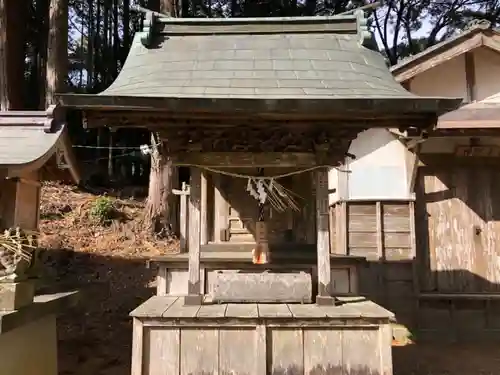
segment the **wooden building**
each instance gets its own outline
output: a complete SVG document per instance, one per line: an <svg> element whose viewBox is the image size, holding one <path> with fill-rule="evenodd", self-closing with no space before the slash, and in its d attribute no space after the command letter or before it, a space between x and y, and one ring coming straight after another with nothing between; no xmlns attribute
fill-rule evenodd
<svg viewBox="0 0 500 375"><path fill-rule="evenodd" d="M0 190L0 230L17 226L29 230L38 230L40 189L40 185L44 169L55 163L57 153L61 154L58 159L65 159L74 183L79 183L80 178L76 164L72 155L71 143L68 138L64 117L54 108L50 108L46 111L16 111L0 112L0 182L2 186Z"/></svg>
<svg viewBox="0 0 500 375"><path fill-rule="evenodd" d="M35 296L35 281L33 275L23 274L17 264L28 258L27 262L32 266L36 265L36 234L29 233L38 230L40 197L40 186L43 169L59 150L71 160L71 146L66 134L66 124L58 111L51 107L47 112L43 111L24 112L18 111L0 112L0 234L1 238L0 252L0 359L3 373L10 374L39 375L57 375L57 341L56 316L63 310L76 304L78 293L74 292ZM13 249L19 250L26 243L30 244L24 249L24 259L12 256ZM78 184L78 174L76 169L71 171Z"/></svg>
<svg viewBox="0 0 500 375"><path fill-rule="evenodd" d="M341 254L367 255L371 259L369 267L360 270L360 288L362 293L395 312L397 320L417 331L416 338L466 339L496 336L500 276L497 245L498 229L496 214L500 132L498 128L500 80L491 77L500 77L500 34L482 21L458 35L402 62L391 69L395 79L414 94L464 98L463 108L441 115L437 128L424 136L403 134L397 129L373 129L361 134L352 143L349 152L361 156L356 160L345 164L341 169L348 172L330 171L330 185L339 189L331 199L332 222L348 223L343 232L332 224L332 238L340 244Z"/></svg>
<svg viewBox="0 0 500 375"><path fill-rule="evenodd" d="M415 135L434 127L439 115L458 107L461 100L415 96L395 82L379 53L364 47L370 36L361 12L353 16L297 18L221 19L175 19L147 13L144 30L136 36L125 65L114 83L99 95L62 94L57 97L60 107L84 112L88 126L147 127L161 136L164 150L176 165L190 167L190 186L179 193L189 195L187 253L153 259L159 265L158 294L134 310L133 374L242 374L289 373L303 374L341 372L348 374L392 373L389 320L392 314L368 300L357 297L357 270L364 257L342 254L329 242L328 189L328 168L341 165L353 139L365 129L395 127Z"/></svg>

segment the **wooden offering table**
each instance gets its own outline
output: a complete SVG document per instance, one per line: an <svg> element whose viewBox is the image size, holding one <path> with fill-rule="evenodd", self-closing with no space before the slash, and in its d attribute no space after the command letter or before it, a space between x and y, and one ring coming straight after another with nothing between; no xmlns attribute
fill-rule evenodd
<svg viewBox="0 0 500 375"><path fill-rule="evenodd" d="M389 322L393 313L362 297L338 297L341 303L334 306L322 306L315 304L239 304L235 303L213 304L207 296L201 306L185 305L183 297L165 296L153 296L130 314L134 319L132 375L166 374L171 375L258 375L273 374L313 375L328 374L361 375L367 374L392 375L392 357L391 350L392 336Z"/></svg>
<svg viewBox="0 0 500 375"><path fill-rule="evenodd" d="M317 290L317 258L315 245L288 245L285 250L278 248L271 248L272 257L269 264L263 265L252 264L251 254L252 244L210 244L201 246L200 259L200 294L212 294L215 276L218 271L250 272L267 270L279 272L293 270L298 272L302 271L311 274L313 282L313 291ZM158 270L157 277L157 295L182 295L187 294L188 266L188 253L181 253L152 257L147 264L156 266ZM367 262L364 257L330 254L330 263L332 286L331 292L337 295L358 295L358 268L363 266Z"/></svg>

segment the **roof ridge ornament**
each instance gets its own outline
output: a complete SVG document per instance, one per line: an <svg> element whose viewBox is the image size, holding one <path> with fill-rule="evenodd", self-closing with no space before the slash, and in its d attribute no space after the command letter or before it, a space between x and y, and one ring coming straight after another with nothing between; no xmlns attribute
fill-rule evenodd
<svg viewBox="0 0 500 375"><path fill-rule="evenodd" d="M340 16L353 15L357 18L359 41L361 45L365 46L370 43L372 38L372 34L369 29L368 20L365 16L365 10L375 10L379 7L383 5L383 1L376 1L338 14L335 16Z"/></svg>
<svg viewBox="0 0 500 375"><path fill-rule="evenodd" d="M488 29L492 27L492 25L490 21L486 19L482 18L478 19L474 19L467 23L466 28L465 26L465 31L470 30L475 28L484 29Z"/></svg>
<svg viewBox="0 0 500 375"><path fill-rule="evenodd" d="M159 17L170 17L170 15L161 13L142 7L138 5L132 5L131 10L141 13L145 15L145 17L142 30L140 32L140 37L141 43L144 47L148 48L152 46L154 36L155 26Z"/></svg>
<svg viewBox="0 0 500 375"><path fill-rule="evenodd" d="M64 110L57 104L52 104L47 108L45 112L44 131L46 133L54 133L58 131L64 121Z"/></svg>

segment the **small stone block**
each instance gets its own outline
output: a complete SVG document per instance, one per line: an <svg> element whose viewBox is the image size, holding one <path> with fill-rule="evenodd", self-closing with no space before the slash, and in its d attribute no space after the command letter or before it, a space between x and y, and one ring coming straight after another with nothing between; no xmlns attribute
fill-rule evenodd
<svg viewBox="0 0 500 375"><path fill-rule="evenodd" d="M184 296L184 305L187 306L193 306L202 305L203 301L203 295L186 295L188 296Z"/></svg>
<svg viewBox="0 0 500 375"><path fill-rule="evenodd" d="M35 288L33 283L28 281L21 282L0 282L0 311L12 311L20 309L22 307L29 305L33 303L34 297Z"/></svg>
<svg viewBox="0 0 500 375"><path fill-rule="evenodd" d="M322 296L318 295L317 297L316 295L316 304L322 306L334 306L338 304L338 300L335 298L331 296Z"/></svg>
<svg viewBox="0 0 500 375"><path fill-rule="evenodd" d="M311 303L312 299L312 283L311 274L304 272L283 272L279 273L269 272L226 272L222 271L216 273L215 281L212 293L212 300L215 302L230 303Z"/></svg>

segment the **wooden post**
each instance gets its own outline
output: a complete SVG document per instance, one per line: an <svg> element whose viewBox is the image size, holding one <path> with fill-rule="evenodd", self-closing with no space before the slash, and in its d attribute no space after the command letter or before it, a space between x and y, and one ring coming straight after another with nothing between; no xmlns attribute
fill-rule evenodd
<svg viewBox="0 0 500 375"><path fill-rule="evenodd" d="M200 209L201 187L201 170L195 167L191 169L190 198L188 223L189 221L188 240L189 257L188 260L188 294L184 299L184 305L196 305L201 304L202 300L201 290L200 267Z"/></svg>
<svg viewBox="0 0 500 375"><path fill-rule="evenodd" d="M179 223L180 221L180 226L179 230L180 234L180 252L186 252L187 248L188 223L187 199L190 194L190 187L184 181L182 184L182 190L173 189L172 193L180 197L180 211L179 215L180 217Z"/></svg>
<svg viewBox="0 0 500 375"><path fill-rule="evenodd" d="M217 244L226 240L221 236L223 230L227 229L228 223L227 219L228 213L228 206L223 190L223 180L224 176L219 174L213 174L214 196L214 240Z"/></svg>
<svg viewBox="0 0 500 375"><path fill-rule="evenodd" d="M331 295L331 275L329 243L329 215L328 208L329 204L328 197L328 172L327 168L322 168L315 171L316 195L316 216L317 238L317 261L318 283L318 294L316 300L316 304L329 305L335 304L335 300Z"/></svg>
<svg viewBox="0 0 500 375"><path fill-rule="evenodd" d="M201 200L200 204L201 216L200 230L201 228L200 237L200 241L201 245L206 245L208 242L208 195L207 172L203 171L201 174Z"/></svg>

